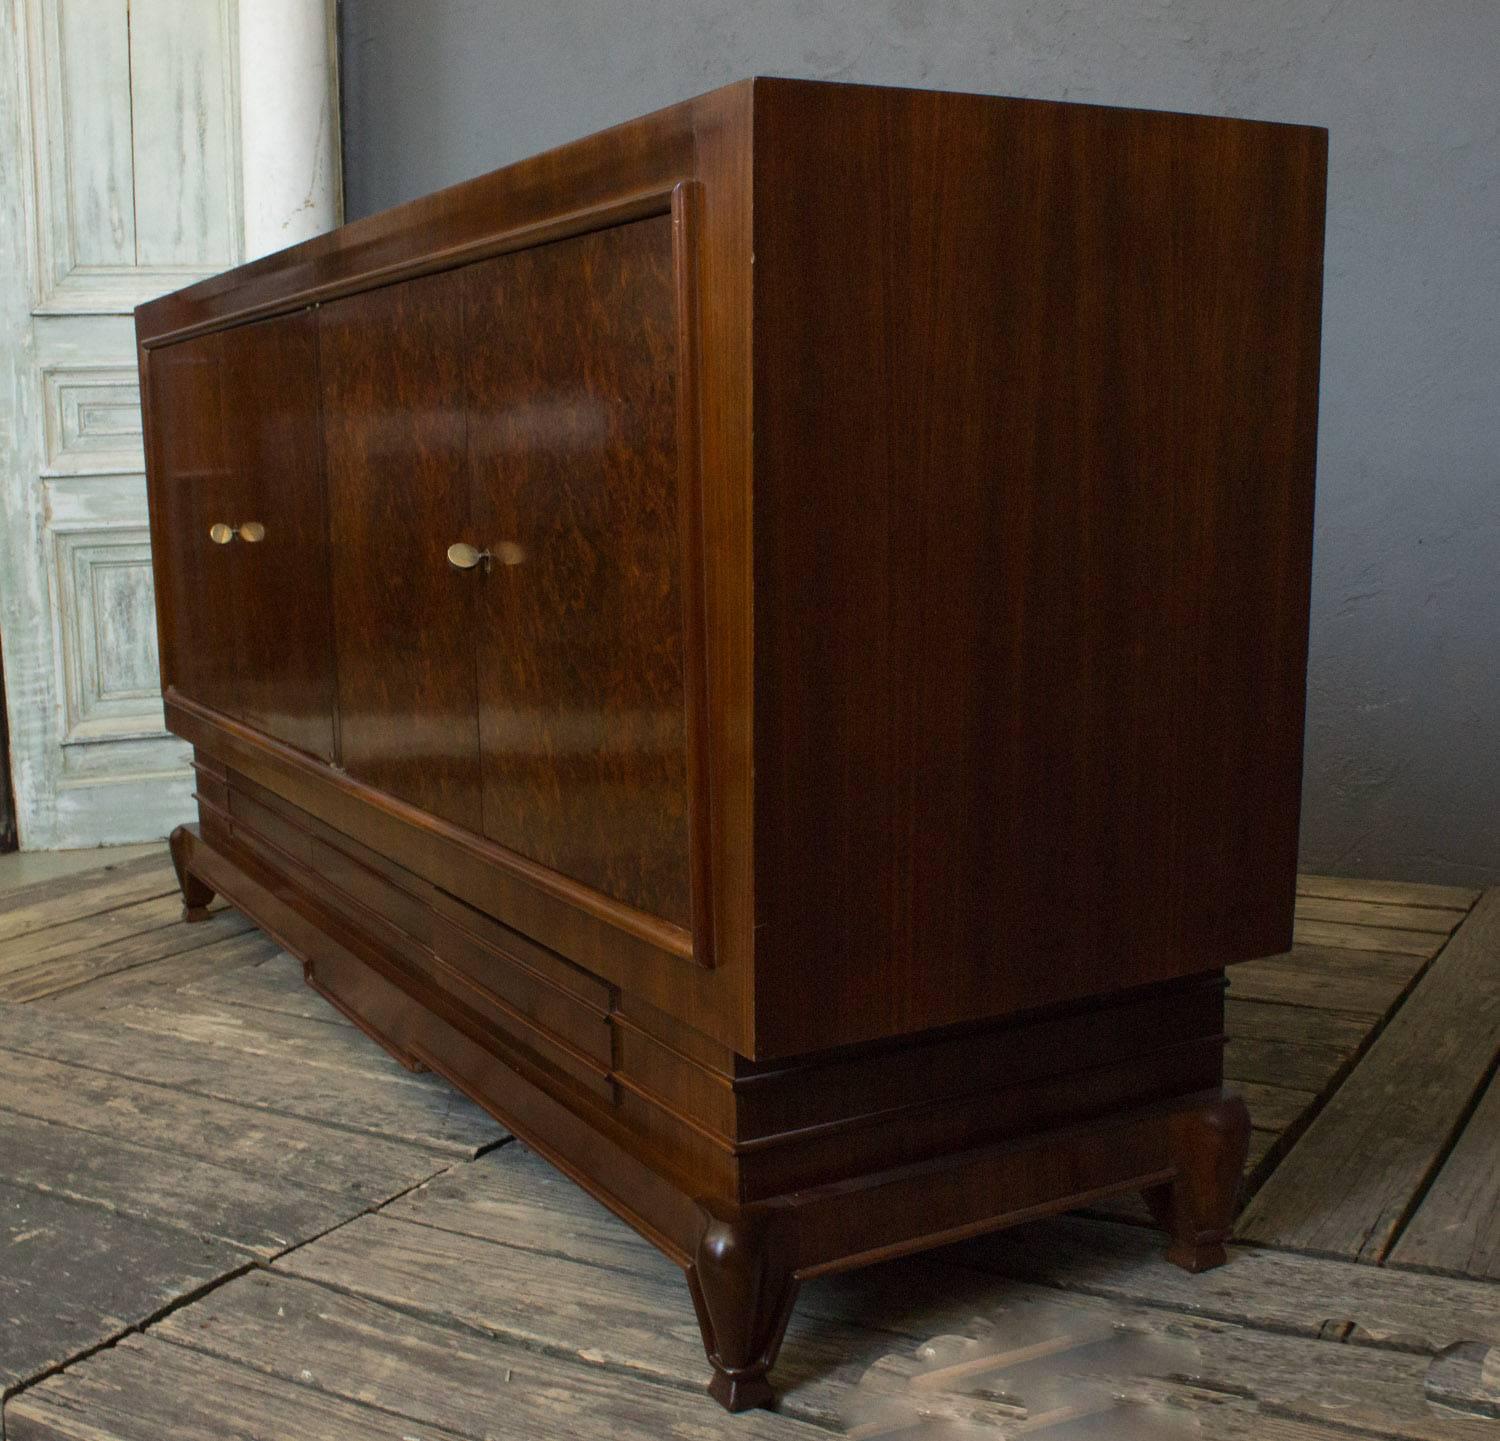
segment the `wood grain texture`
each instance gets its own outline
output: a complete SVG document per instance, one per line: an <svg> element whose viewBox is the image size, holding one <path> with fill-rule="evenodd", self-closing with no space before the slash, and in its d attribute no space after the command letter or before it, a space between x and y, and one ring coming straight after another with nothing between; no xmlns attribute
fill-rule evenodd
<svg viewBox="0 0 1500 1441"><path fill-rule="evenodd" d="M328 494L341 760L348 772L443 818L481 830L472 577L448 566L445 550L468 533L469 505L463 372L462 281L441 275L340 300L318 311Z"/></svg>
<svg viewBox="0 0 1500 1441"><path fill-rule="evenodd" d="M180 1230L185 1236L218 1238L246 1253L269 1258L349 1217L350 1201L321 1188L315 1190L293 1184L286 1178L255 1175L178 1153L166 1154L154 1147L57 1125L13 1112L4 1115L7 1178L12 1185L46 1191Z"/></svg>
<svg viewBox="0 0 1500 1441"><path fill-rule="evenodd" d="M176 887L169 855L163 847L159 852L115 867L108 867L80 876L68 876L0 893L0 940L5 942L32 932L116 909L121 905L170 894Z"/></svg>
<svg viewBox="0 0 1500 1441"><path fill-rule="evenodd" d="M1476 889L1406 882L1324 876L1310 873L1298 875L1297 895L1308 897L1321 897L1370 904L1432 907L1468 911L1483 893Z"/></svg>
<svg viewBox="0 0 1500 1441"><path fill-rule="evenodd" d="M637 1441L658 1441L663 1435L729 1439L743 1434L742 1424L712 1415L701 1397L678 1388L626 1382L611 1370L456 1330L429 1318L270 1272L239 1279L152 1330L154 1336L299 1383L311 1372L321 1390L410 1419L411 1429L440 1425L486 1441L523 1441L572 1433ZM792 1418L765 1416L754 1422L757 1441L816 1441L822 1432Z"/></svg>
<svg viewBox="0 0 1500 1441"><path fill-rule="evenodd" d="M215 1441L245 1434L246 1418L252 1418L258 1435L314 1438L318 1441L411 1441L411 1422L403 1417L353 1404L305 1384L288 1384L265 1373L178 1348L151 1337L129 1336L84 1365L43 1381L6 1404L5 1419L7 1441ZM459 1434L430 1424L423 1429L423 1441L463 1441Z"/></svg>
<svg viewBox="0 0 1500 1441"><path fill-rule="evenodd" d="M1467 913L1467 909L1409 905L1338 898L1305 897L1299 895L1295 910L1296 920L1410 930L1445 936L1455 928Z"/></svg>
<svg viewBox="0 0 1500 1441"><path fill-rule="evenodd" d="M226 522L235 526L254 521L265 527L265 539L253 544L240 539L221 549L235 551L237 585L231 603L237 612L239 715L263 731L323 759L335 758L333 649L329 605L329 528L323 481L317 319L311 310L226 331L222 337L225 447L235 469L234 497Z"/></svg>
<svg viewBox="0 0 1500 1441"><path fill-rule="evenodd" d="M1482 899L1369 1050L1365 1058L1253 1200L1239 1223L1238 1235L1250 1241L1373 1262L1385 1260L1405 1221L1408 1204L1435 1174L1458 1127L1500 1055L1500 990L1494 985L1494 956L1500 948L1500 892L1490 891Z"/></svg>
<svg viewBox="0 0 1500 1441"><path fill-rule="evenodd" d="M0 1051L0 1109L8 1126L11 1117L26 1117L63 1129L41 1133L54 1142L49 1162L71 1149L88 1150L90 1135L124 1142L164 1154L159 1164L170 1171L187 1157L285 1187L292 1192L326 1191L350 1201L383 1200L432 1175L447 1161L427 1149L384 1137L337 1129L287 1115L268 1113L161 1085L136 1081L92 1068ZM59 1167L40 1173L49 1187L61 1187ZM169 1213L154 1209L145 1219L161 1222Z"/></svg>
<svg viewBox="0 0 1500 1441"><path fill-rule="evenodd" d="M234 601L241 550L212 543L209 532L216 523L233 524L237 485L233 459L225 448L224 426L223 337L216 334L193 339L152 356L142 378L142 391L150 397L148 424L149 487L161 670L164 691L176 690L215 711L240 718L240 624Z"/></svg>
<svg viewBox="0 0 1500 1441"><path fill-rule="evenodd" d="M1202 1277L1189 1276L1164 1261L1149 1231L1116 1223L1068 1217L972 1241L951 1253L956 1261L1011 1277L1129 1303L1173 1306L1207 1318L1310 1337L1321 1335L1329 1322L1351 1322L1357 1343L1434 1352L1464 1339L1500 1343L1500 1293L1480 1281L1460 1282L1393 1272L1269 1248L1235 1247L1229 1267Z"/></svg>
<svg viewBox="0 0 1500 1441"><path fill-rule="evenodd" d="M0 1003L20 1003L65 992L104 977L203 948L250 931L252 923L238 912L221 908L193 927L181 924L181 906L174 895L29 935L10 944L21 954L8 956L0 964Z"/></svg>
<svg viewBox="0 0 1500 1441"><path fill-rule="evenodd" d="M299 1067L276 1062L275 1051L245 1052L229 1046L206 1050L201 1041L102 1020L44 1013L34 1006L20 1006L1 1011L0 1050L98 1068L132 1079L173 1086L196 1094L405 1140L440 1154L465 1157L501 1138L502 1132L473 1107L436 1083L405 1076L393 1061L386 1066L387 1085L372 1086L369 1075L325 1066L312 1086Z"/></svg>
<svg viewBox="0 0 1500 1441"><path fill-rule="evenodd" d="M290 955L277 951L262 963L216 975L192 979L179 987L185 995L205 998L217 1003L296 1015L308 1019L346 1026L351 1023L326 1001L304 985L301 965Z"/></svg>
<svg viewBox="0 0 1500 1441"><path fill-rule="evenodd" d="M690 926L682 537L679 533L676 298L671 216L661 216L493 259L463 271L473 542L497 555L484 574L474 574L481 659L478 669L485 833L513 850L669 922Z"/></svg>
<svg viewBox="0 0 1500 1441"><path fill-rule="evenodd" d="M256 930L249 930L222 941L211 940L206 945L93 978L61 992L54 992L34 1002L53 1014L102 1015L120 1004L154 1004L154 998L209 975L221 976L242 968L252 968L276 953L278 948L270 938Z"/></svg>
<svg viewBox="0 0 1500 1441"><path fill-rule="evenodd" d="M1500 1281L1500 1083L1492 1078L1473 1114L1469 1116L1455 1144L1391 1252L1390 1264Z"/></svg>
<svg viewBox="0 0 1500 1441"><path fill-rule="evenodd" d="M1316 131L1086 107L767 80L756 87L755 264L757 892L765 1047L786 1050L826 1038L831 1006L843 1041L1087 994L1104 954L1118 983L1157 980L1286 948L1296 856L1316 402L1325 136Z"/></svg>
<svg viewBox="0 0 1500 1441"><path fill-rule="evenodd" d="M1235 965L1228 971L1231 1001L1260 1002L1331 1011L1371 1019L1385 1015L1409 990L1423 971L1425 958L1382 952L1299 945L1294 951Z"/></svg>
<svg viewBox="0 0 1500 1441"><path fill-rule="evenodd" d="M0 1395L139 1324L179 1298L250 1262L246 1253L226 1243L61 1196L0 1181Z"/></svg>

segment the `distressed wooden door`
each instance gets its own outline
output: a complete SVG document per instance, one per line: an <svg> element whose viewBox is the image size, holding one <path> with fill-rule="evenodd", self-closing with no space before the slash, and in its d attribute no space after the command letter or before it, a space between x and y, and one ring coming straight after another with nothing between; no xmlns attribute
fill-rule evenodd
<svg viewBox="0 0 1500 1441"><path fill-rule="evenodd" d="M160 835L191 812L186 747L164 732L159 688L132 311L137 302L233 264L241 253L236 0L8 0L0 30L0 535L0 621L21 844L30 848L134 840Z"/></svg>

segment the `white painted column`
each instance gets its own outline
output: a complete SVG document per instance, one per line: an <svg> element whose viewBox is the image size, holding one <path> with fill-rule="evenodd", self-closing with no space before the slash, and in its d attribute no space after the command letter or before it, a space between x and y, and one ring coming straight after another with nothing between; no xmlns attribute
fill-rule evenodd
<svg viewBox="0 0 1500 1441"><path fill-rule="evenodd" d="M329 0L239 0L239 55L245 259L253 259L333 228L341 217L337 79Z"/></svg>

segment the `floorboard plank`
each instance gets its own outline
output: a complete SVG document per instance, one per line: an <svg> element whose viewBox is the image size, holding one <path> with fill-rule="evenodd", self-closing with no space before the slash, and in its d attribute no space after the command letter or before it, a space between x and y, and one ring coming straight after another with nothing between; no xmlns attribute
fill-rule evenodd
<svg viewBox="0 0 1500 1441"><path fill-rule="evenodd" d="M120 877L131 876L171 864L171 855L164 842L146 855L132 856L126 861L114 861L107 865L95 865L86 869L6 888L0 885L0 916L67 895L86 898L96 886L113 886ZM111 850L101 850L97 855L111 855Z"/></svg>
<svg viewBox="0 0 1500 1441"><path fill-rule="evenodd" d="M1431 1187L1399 1239L1391 1255L1390 1263L1500 1281L1500 1080L1493 1079Z"/></svg>
<svg viewBox="0 0 1500 1441"><path fill-rule="evenodd" d="M1294 944L1298 946L1332 947L1413 956L1428 960L1437 953L1444 941L1444 936L1415 931L1369 925L1358 925L1316 920L1296 920L1293 929Z"/></svg>
<svg viewBox="0 0 1500 1441"><path fill-rule="evenodd" d="M1328 1321L1353 1321L1361 1341L1434 1352L1456 1342L1478 1340L1500 1345L1500 1286L1403 1273L1259 1248L1233 1246L1231 1265L1193 1277L1164 1259L1161 1235L1143 1228L1070 1216L1028 1223L916 1258L910 1263L917 1271L928 1262L986 1270L1020 1280L1136 1305L1168 1307L1223 1321L1317 1338ZM629 1269L657 1253L599 1203L518 1142L470 1164L452 1168L382 1208L382 1216L508 1246Z"/></svg>
<svg viewBox="0 0 1500 1441"><path fill-rule="evenodd" d="M1253 1129L1279 1135L1295 1125L1319 1099L1314 1091L1291 1089L1279 1085L1237 1081L1233 1087L1242 1094L1250 1110Z"/></svg>
<svg viewBox="0 0 1500 1441"><path fill-rule="evenodd" d="M377 1215L367 1216L280 1260L274 1268L403 1309L442 1318L524 1345L685 1385L702 1383L704 1365L680 1277L663 1258L632 1259L627 1270L596 1256L592 1264L545 1251L529 1251ZM914 1344L941 1335L964 1334L1019 1303L1057 1303L1058 1291L951 1266L927 1256L809 1282L799 1304L777 1369L783 1413L826 1426L839 1425L858 1381L883 1355L909 1354ZM1129 1319L1142 1330L1188 1337L1199 1355L1191 1370L1205 1387L1243 1395L1294 1419L1364 1426L1379 1436L1411 1438L1491 1437L1438 1429L1421 1393L1429 1357L1228 1325L1161 1308L1129 1308ZM1120 1306L1081 1294L1067 1299L1080 1313L1121 1315Z"/></svg>
<svg viewBox="0 0 1500 1441"><path fill-rule="evenodd" d="M159 999L156 1004L120 1006L110 1013L111 1022L158 1037L170 1037L194 1046L211 1048L210 1055L226 1049L275 1064L338 1070L383 1080L395 1071L416 1084L447 1088L447 1083L435 1078L421 1078L403 1070L379 1045L354 1026L335 1026L295 1014L219 1004L210 998L178 992Z"/></svg>
<svg viewBox="0 0 1500 1441"><path fill-rule="evenodd" d="M1357 879L1308 874L1300 874L1297 879L1297 896L1350 900L1370 903L1421 906L1467 910L1475 904L1482 893L1479 889L1405 882Z"/></svg>
<svg viewBox="0 0 1500 1441"><path fill-rule="evenodd" d="M104 939L93 945L76 945L58 954L0 968L0 1003L20 1004L67 991L107 975L133 970L186 953L253 930L252 923L238 912L226 908L191 926L179 920ZM84 924L107 920L124 912L114 912Z"/></svg>
<svg viewBox="0 0 1500 1441"><path fill-rule="evenodd" d="M279 944L259 930L250 929L223 940L88 980L63 991L50 993L31 1002L49 1012L85 1016L107 1017L113 1008L125 1006L159 1006L167 1003L163 998L195 981L213 978L241 969L254 967L282 953Z"/></svg>
<svg viewBox="0 0 1500 1441"><path fill-rule="evenodd" d="M1446 936L1459 924L1467 913L1467 908L1454 909L1314 897L1298 897L1295 908L1296 920L1408 930Z"/></svg>
<svg viewBox="0 0 1500 1441"><path fill-rule="evenodd" d="M1353 1060L1354 1050L1302 1044L1292 1041L1264 1040L1230 1035L1225 1047L1225 1078L1235 1085L1254 1084L1284 1087L1321 1095L1339 1080Z"/></svg>
<svg viewBox="0 0 1500 1441"><path fill-rule="evenodd" d="M88 1203L195 1235L210 1236L267 1258L344 1220L364 1208L357 1197L346 1197L248 1174L186 1155L165 1156L161 1150L46 1122L12 1112L4 1115L5 1178L8 1183Z"/></svg>
<svg viewBox="0 0 1500 1441"><path fill-rule="evenodd" d="M0 1394L109 1340L181 1297L247 1264L250 1258L224 1242L198 1236L0 1181Z"/></svg>
<svg viewBox="0 0 1500 1441"><path fill-rule="evenodd" d="M275 1377L147 1337L129 1336L112 1347L12 1398L5 1410L6 1441L248 1441L282 1441L415 1441L408 1419L334 1397L308 1385L294 1385ZM424 1427L422 1441L464 1441L456 1432L431 1424Z"/></svg>
<svg viewBox="0 0 1500 1441"><path fill-rule="evenodd" d="M1347 1052L1361 1046L1374 1027L1373 1018L1336 1011L1238 999L1232 996L1226 1001L1225 1016L1226 1031L1233 1037L1250 1040L1275 1040L1326 1047Z"/></svg>
<svg viewBox="0 0 1500 1441"><path fill-rule="evenodd" d="M301 963L283 951L278 951L275 959L250 969L196 981L183 987L186 994L211 1002L293 1015L307 1019L348 1026L353 1024L304 981Z"/></svg>
<svg viewBox="0 0 1500 1441"><path fill-rule="evenodd" d="M75 922L122 906L176 894L178 886L169 856L164 850L161 854L75 877L69 877L0 895L0 944L7 944L24 936L62 924Z"/></svg>
<svg viewBox="0 0 1500 1441"><path fill-rule="evenodd" d="M1228 967L1230 999L1334 1011L1373 1020L1384 1016L1419 976L1425 964L1422 958L1328 947L1299 947L1290 952Z"/></svg>
<svg viewBox="0 0 1500 1441"><path fill-rule="evenodd" d="M52 1014L31 1006L0 1008L0 1049L20 1054L34 1054L220 1099L406 1141L441 1154L465 1158L505 1137L506 1131L437 1077L408 1075L393 1059L386 1058L384 1073L355 1072L336 1068L268 1064L261 1056L224 1047L206 1048L168 1033L153 1033L107 1021ZM383 1056L373 1042L368 1042L372 1054Z"/></svg>
<svg viewBox="0 0 1500 1441"><path fill-rule="evenodd" d="M1238 1227L1241 1237L1266 1244L1368 1261L1383 1260L1407 1211L1441 1161L1449 1141L1500 1050L1500 889L1485 895L1350 1076L1253 1199Z"/></svg>
<svg viewBox="0 0 1500 1441"><path fill-rule="evenodd" d="M151 1335L294 1381L310 1375L321 1390L409 1418L416 1426L442 1425L473 1437L523 1441L564 1436L589 1436L627 1441L659 1441L666 1436L776 1441L809 1440L827 1434L791 1418L762 1414L751 1419L729 1417L703 1393L623 1378L610 1369L526 1350L291 1277L261 1271L232 1282L154 1327Z"/></svg>
<svg viewBox="0 0 1500 1441"><path fill-rule="evenodd" d="M426 1149L382 1137L335 1129L312 1122L81 1067L0 1050L0 1134L8 1136L12 1116L23 1116L73 1131L78 1147L87 1147L89 1135L121 1140L164 1153L158 1164L170 1168L173 1157L191 1157L258 1178L338 1196L349 1202L384 1201L437 1172L447 1161Z"/></svg>

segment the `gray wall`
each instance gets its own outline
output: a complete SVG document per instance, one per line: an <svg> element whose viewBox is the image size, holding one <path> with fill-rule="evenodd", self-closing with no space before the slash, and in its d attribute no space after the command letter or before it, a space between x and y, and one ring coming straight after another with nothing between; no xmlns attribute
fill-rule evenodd
<svg viewBox="0 0 1500 1441"><path fill-rule="evenodd" d="M1462 883L1500 882L1500 177L1500 7L1491 0L1107 0L420 0L342 0L347 210L353 218L746 75L760 73L962 89L1319 123L1332 132L1319 486L1303 846L1307 869Z"/></svg>

